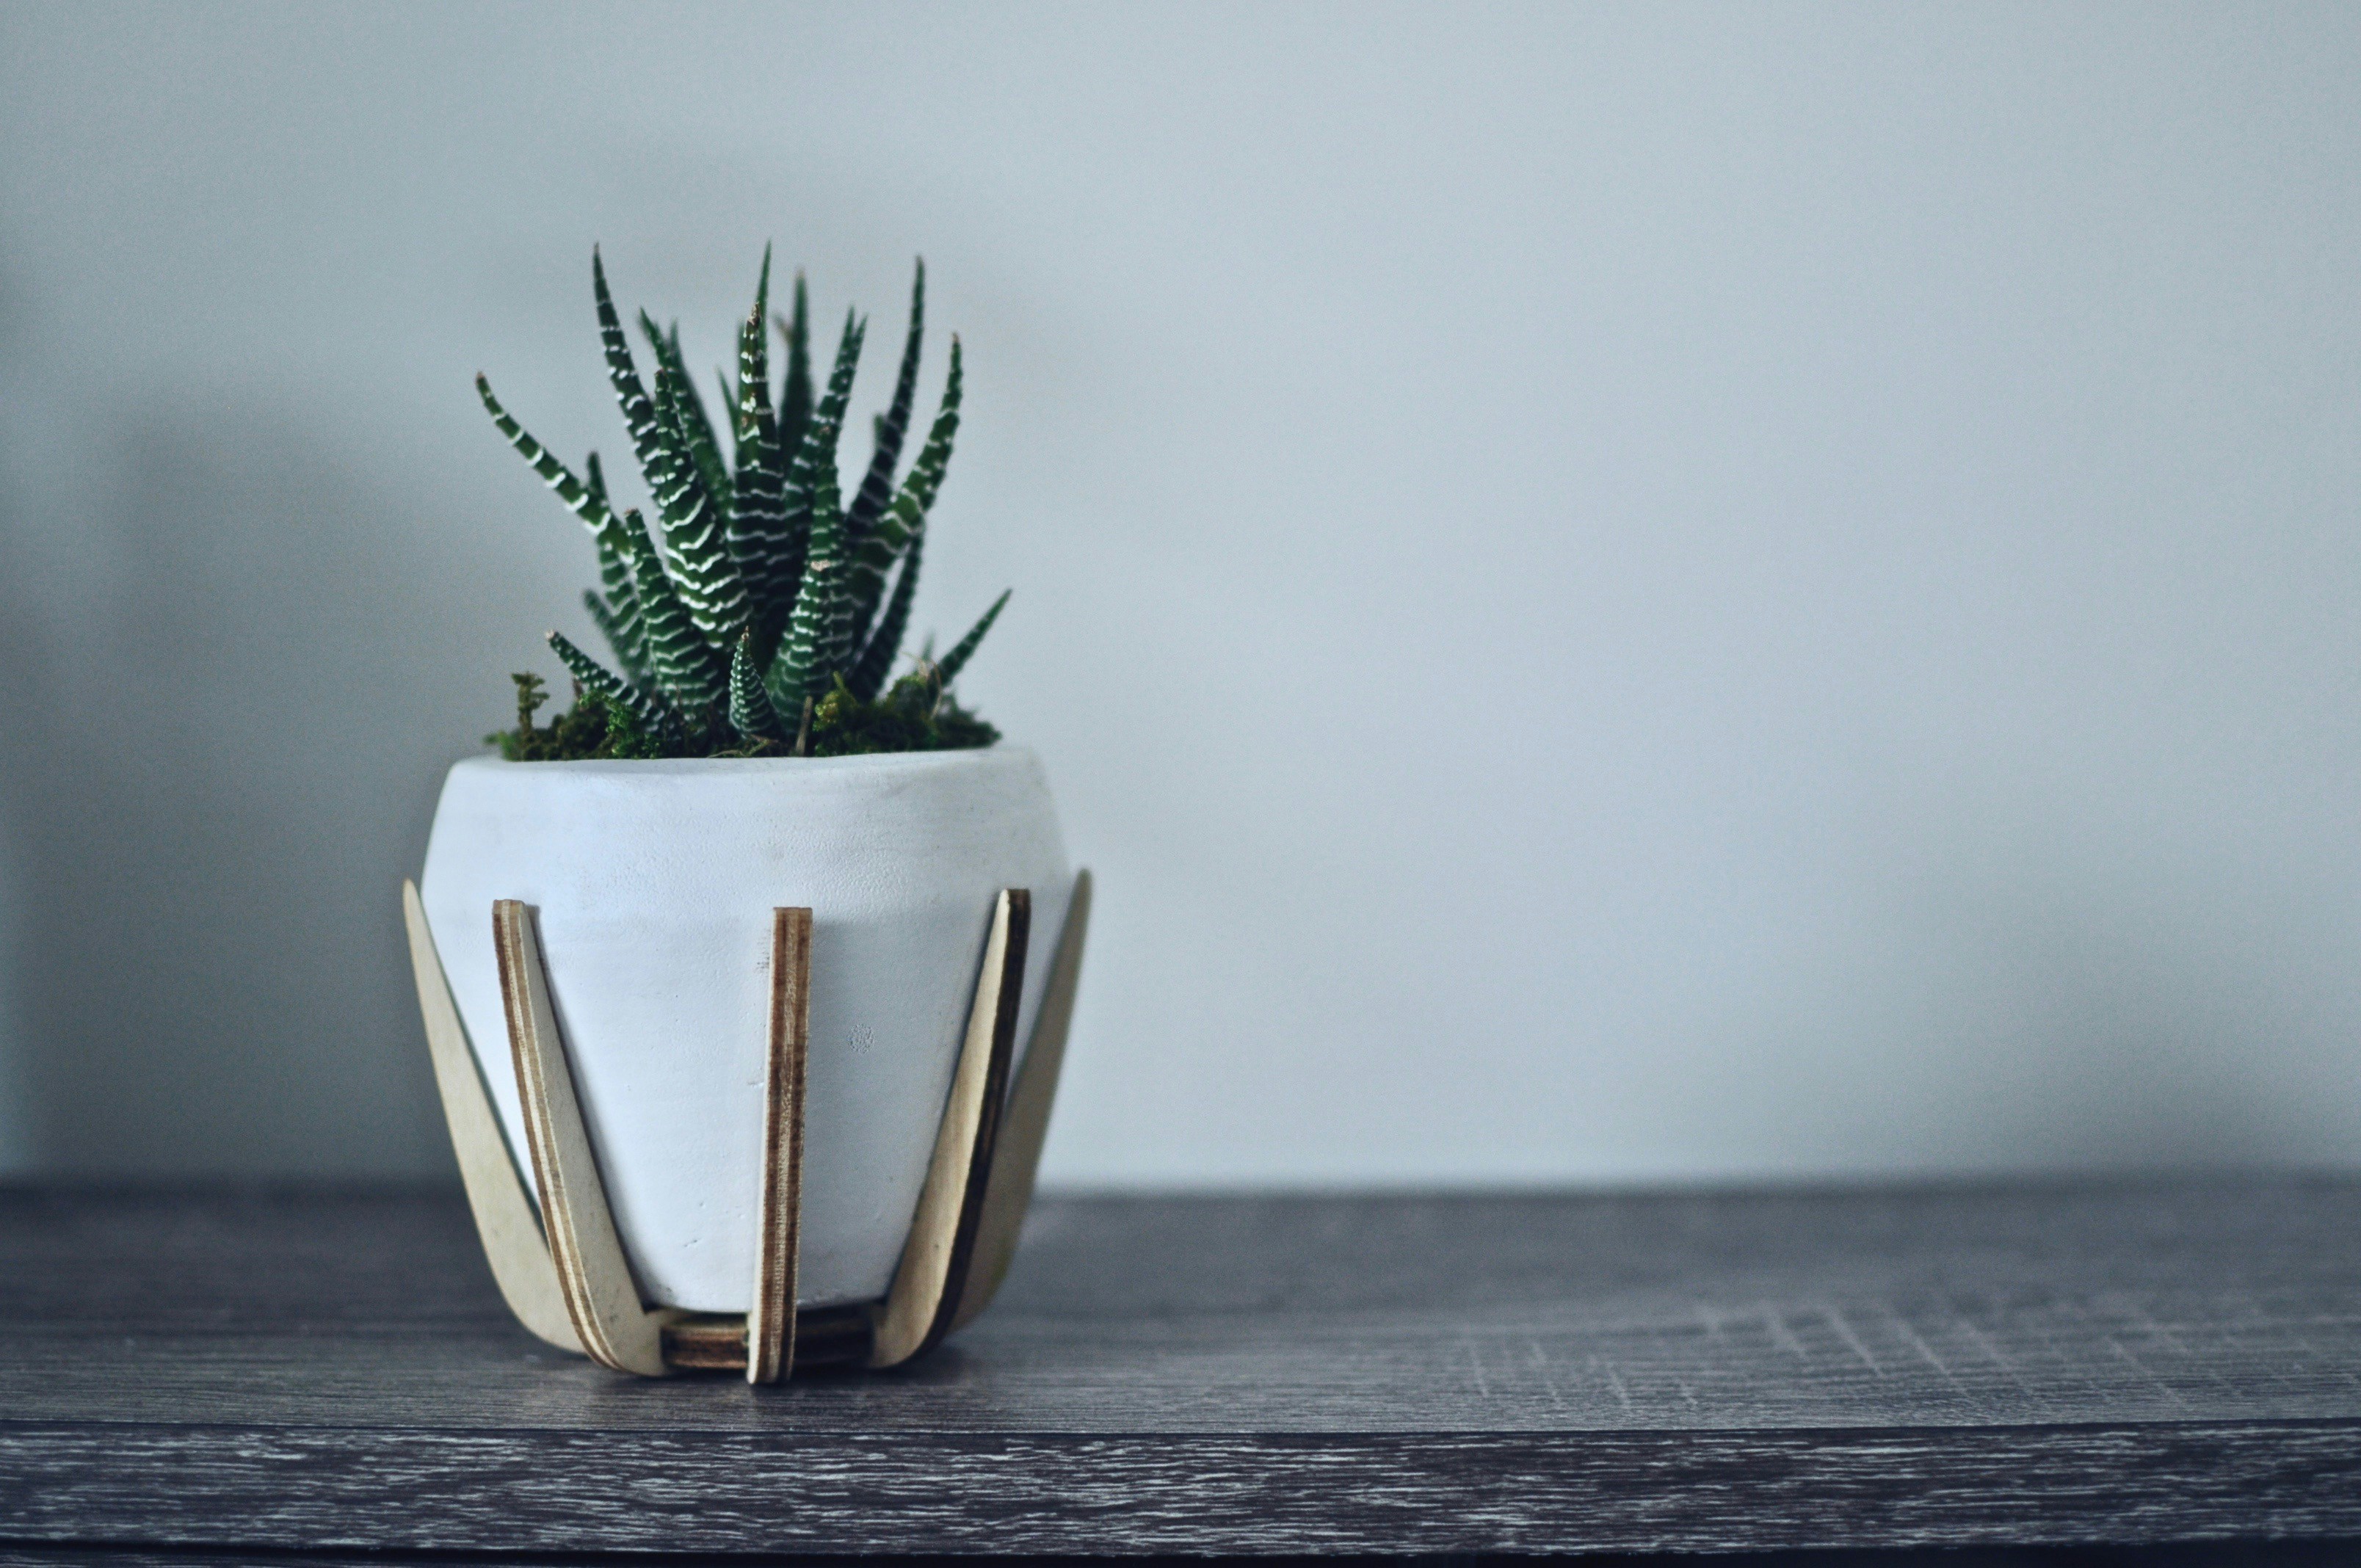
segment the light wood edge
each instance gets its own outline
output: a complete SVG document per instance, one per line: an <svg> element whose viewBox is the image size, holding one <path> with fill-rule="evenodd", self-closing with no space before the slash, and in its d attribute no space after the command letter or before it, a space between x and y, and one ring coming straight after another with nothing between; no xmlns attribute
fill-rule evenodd
<svg viewBox="0 0 2361 1568"><path fill-rule="evenodd" d="M948 1332L972 1253L1005 1096L1029 928L1029 890L1007 889L996 899L968 1028L908 1237L886 1299L877 1312L868 1365L874 1369L896 1365L929 1349Z"/></svg>
<svg viewBox="0 0 2361 1568"><path fill-rule="evenodd" d="M503 1299L524 1328L551 1345L577 1354L585 1354L566 1308L560 1282L523 1181L502 1135L456 1007L416 884L403 880L402 905L416 985L435 1080L465 1190L489 1265Z"/></svg>
<svg viewBox="0 0 2361 1568"><path fill-rule="evenodd" d="M746 1373L750 1384L774 1382L790 1376L794 1364L806 1077L808 1045L810 949L813 916L809 908L782 907L774 911L762 1189L759 1206L756 1278L746 1324Z"/></svg>
<svg viewBox="0 0 2361 1568"><path fill-rule="evenodd" d="M590 1358L615 1369L653 1376L667 1373L661 1332L665 1315L649 1313L640 1300L605 1197L555 1015L531 911L518 900L500 900L493 905L493 932L506 1017L545 1234L572 1326Z"/></svg>
<svg viewBox="0 0 2361 1568"><path fill-rule="evenodd" d="M1034 1032L1008 1097L985 1190L981 1223L963 1288L950 1327L955 1332L983 1311L1002 1284L1015 1257L1024 1219L1031 1200L1066 1049L1078 988L1093 894L1092 874L1086 868L1076 874L1059 942L1046 981Z"/></svg>

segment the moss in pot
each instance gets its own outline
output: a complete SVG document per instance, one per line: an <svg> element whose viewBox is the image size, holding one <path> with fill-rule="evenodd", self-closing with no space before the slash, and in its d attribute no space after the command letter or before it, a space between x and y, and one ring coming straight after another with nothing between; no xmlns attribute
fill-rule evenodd
<svg viewBox="0 0 2361 1568"><path fill-rule="evenodd" d="M646 1303L708 1314L747 1312L755 1277L772 910L813 909L798 1299L807 1309L877 1300L887 1292L917 1206L963 1036L994 899L1004 887L1031 891L1031 929L1015 1040L1029 1042L1074 883L1039 760L958 704L951 686L1008 601L1005 592L940 658L923 653L898 669L928 522L958 427L963 368L955 338L939 407L913 461L902 463L922 365L923 268L889 404L875 419L870 459L847 500L837 456L866 325L848 313L825 384L814 387L803 280L781 330L787 363L773 391L767 257L715 424L686 366L677 333L639 315L650 374L644 378L594 253L593 284L607 366L656 520L612 500L595 454L577 475L527 433L478 376L478 391L500 429L595 539L601 584L585 600L609 647L604 662L554 630L547 639L574 680L572 706L544 721L544 683L519 675L517 728L492 737L501 753L455 765L438 804L420 893L454 999L511 1149L526 1147L488 916L495 899L533 907L550 996L619 1237Z"/></svg>

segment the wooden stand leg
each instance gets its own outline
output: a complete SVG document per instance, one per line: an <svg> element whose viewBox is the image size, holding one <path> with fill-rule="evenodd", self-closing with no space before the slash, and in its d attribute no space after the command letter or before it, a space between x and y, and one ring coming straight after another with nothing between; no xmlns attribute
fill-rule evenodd
<svg viewBox="0 0 2361 1568"><path fill-rule="evenodd" d="M612 1368L656 1377L667 1374L662 1337L665 1314L652 1313L642 1305L627 1264L598 1174L552 1006L536 932L528 908L519 901L502 900L493 905L493 927L502 996L545 1234L574 1330L591 1358Z"/></svg>
<svg viewBox="0 0 2361 1568"><path fill-rule="evenodd" d="M1093 882L1087 868L1077 873L1030 1041L1004 1112L983 1199L983 1218L950 1328L954 1331L979 1316L995 1294L1014 1259L1024 1218L1030 1203L1072 1018L1091 906Z"/></svg>
<svg viewBox="0 0 2361 1568"><path fill-rule="evenodd" d="M809 971L812 913L808 908L774 909L768 1035L763 1184L760 1209L756 1281L746 1329L748 1382L758 1384L785 1379L794 1365L806 1071L808 1045Z"/></svg>
<svg viewBox="0 0 2361 1568"><path fill-rule="evenodd" d="M529 1331L550 1344L575 1354L585 1354L567 1311L560 1282L532 1202L505 1141L467 1041L414 883L405 880L402 890L404 913L417 987L437 1084L467 1194L494 1279L511 1311Z"/></svg>
<svg viewBox="0 0 2361 1568"><path fill-rule="evenodd" d="M1009 888L997 899L968 1029L914 1221L887 1298L876 1314L868 1365L895 1366L933 1347L949 1331L969 1272L1004 1109L1029 931L1029 891Z"/></svg>
<svg viewBox="0 0 2361 1568"><path fill-rule="evenodd" d="M812 911L774 910L763 1175L753 1307L745 1319L649 1309L642 1302L609 1207L555 1016L532 911L516 900L493 905L493 933L511 1052L519 1085L539 1223L476 1069L414 884L404 883L405 916L436 1076L479 1234L505 1299L532 1332L611 1368L655 1377L676 1368L745 1369L750 1384L780 1380L795 1368L799 1337L811 1343L810 1360L894 1366L922 1354L983 1309L1006 1270L1029 1199L1071 1020L1092 890L1087 872L1079 874L1025 1070L1012 1093L1008 1085L1029 931L1029 892L1006 889L996 899L971 1015L917 1212L885 1301L798 1314L796 1304Z"/></svg>

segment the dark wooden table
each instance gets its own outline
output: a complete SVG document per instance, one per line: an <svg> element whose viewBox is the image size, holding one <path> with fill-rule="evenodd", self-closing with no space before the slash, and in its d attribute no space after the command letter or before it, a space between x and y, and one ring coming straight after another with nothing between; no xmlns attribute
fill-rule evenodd
<svg viewBox="0 0 2361 1568"><path fill-rule="evenodd" d="M543 1349L505 1317L456 1197L361 1192L0 1194L0 1542L463 1551L1232 1552L1699 1550L2361 1537L2361 1186L2330 1179L1668 1196L1062 1200L1038 1206L1016 1272L992 1315L902 1374L824 1376L759 1392L726 1377L636 1382Z"/></svg>

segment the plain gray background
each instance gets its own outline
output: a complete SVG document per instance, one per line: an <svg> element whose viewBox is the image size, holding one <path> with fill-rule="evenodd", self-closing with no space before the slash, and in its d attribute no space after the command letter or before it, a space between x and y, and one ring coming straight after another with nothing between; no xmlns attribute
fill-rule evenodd
<svg viewBox="0 0 2361 1568"><path fill-rule="evenodd" d="M8 5L0 10L0 1155L16 1169L423 1175L448 1169L399 938L395 885L419 865L440 771L504 718L511 669L555 670L537 634L580 624L589 543L489 428L467 383L478 368L561 451L625 448L600 373L587 272L598 241L623 300L682 320L692 361L719 364L765 240L808 270L822 320L861 302L895 343L912 256L928 259L933 323L967 345L970 411L931 537L919 623L954 632L1006 585L1016 596L962 690L1049 766L1074 854L1101 875L1101 907L1048 1175L1069 1184L1609 1180L2355 1160L2361 1153L2361 9L2248 5L741 7Z"/></svg>

